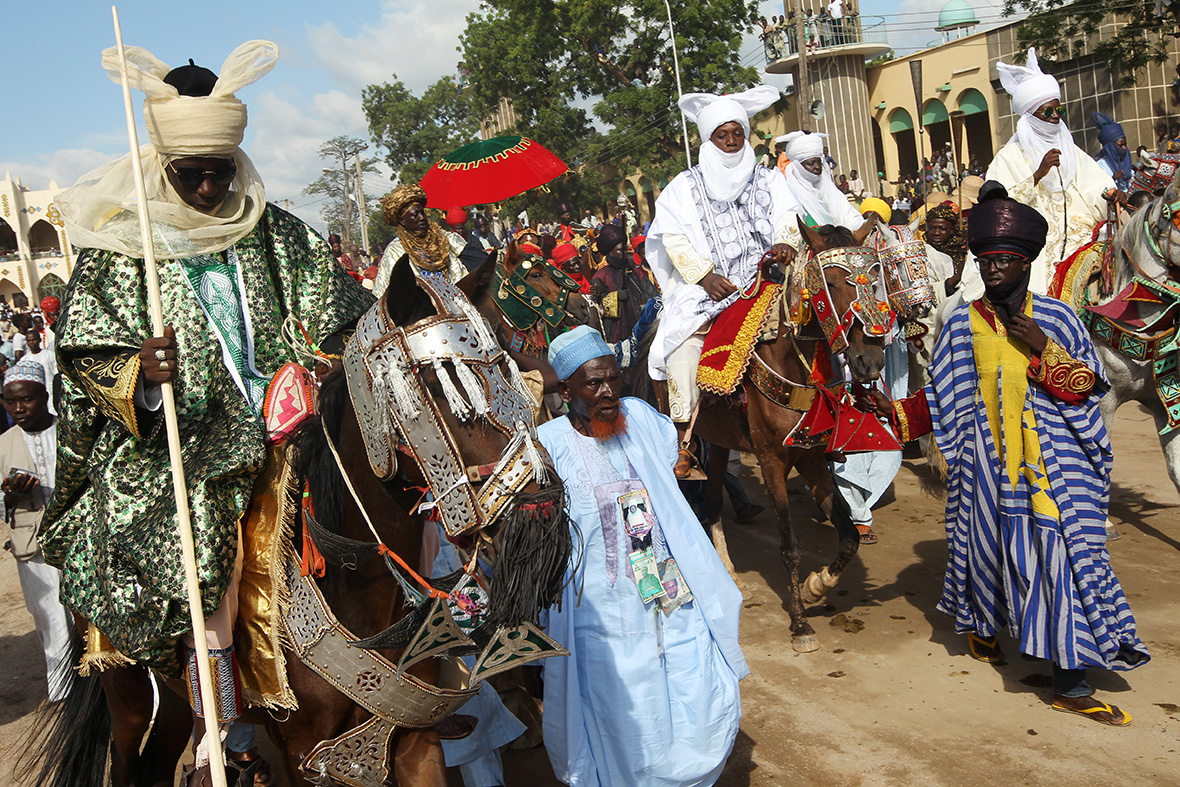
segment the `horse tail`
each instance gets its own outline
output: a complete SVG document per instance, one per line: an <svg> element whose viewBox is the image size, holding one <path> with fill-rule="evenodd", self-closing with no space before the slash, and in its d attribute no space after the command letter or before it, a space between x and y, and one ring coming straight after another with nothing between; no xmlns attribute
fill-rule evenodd
<svg viewBox="0 0 1180 787"><path fill-rule="evenodd" d="M41 787L100 787L104 784L107 758L112 732L109 706L96 670L84 677L72 672L68 693L64 699L56 703L45 703L40 709L23 745L18 747L22 752L13 771L18 783L35 784ZM82 638L72 630L70 664L77 664L83 655Z"/></svg>

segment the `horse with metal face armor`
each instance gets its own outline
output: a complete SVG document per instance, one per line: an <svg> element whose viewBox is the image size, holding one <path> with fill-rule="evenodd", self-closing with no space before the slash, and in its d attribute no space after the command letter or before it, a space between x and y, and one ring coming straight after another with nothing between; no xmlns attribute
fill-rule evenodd
<svg viewBox="0 0 1180 787"><path fill-rule="evenodd" d="M305 422L288 444L294 460L279 475L275 538L281 543L281 631L270 667L287 686L269 716L257 712L244 720L264 723L285 757L286 784L443 787L446 783L440 735L461 736L471 724L446 720L479 690L480 682L502 671L564 650L533 625L541 611L556 601L572 547L562 487L535 435L531 399L516 367L497 344L489 327L457 288L440 275L415 275L405 256L394 267L388 293L360 321L344 352L344 368L325 379L320 392L320 415ZM147 670L123 667L104 671L99 678L76 678L71 698L46 735L48 756L35 783L60 787L102 784L109 741L111 745L110 782L119 786L169 784L189 734L185 702L163 689L153 718L152 690ZM421 563L425 529L438 527L462 550L464 569L433 579ZM476 656L469 671L454 657ZM479 568L482 560L495 568L490 578Z"/></svg>

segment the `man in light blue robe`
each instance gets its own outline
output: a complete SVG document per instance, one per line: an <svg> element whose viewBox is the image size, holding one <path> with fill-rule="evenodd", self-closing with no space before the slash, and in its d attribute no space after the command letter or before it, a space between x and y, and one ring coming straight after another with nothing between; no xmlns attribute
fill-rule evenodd
<svg viewBox="0 0 1180 787"><path fill-rule="evenodd" d="M581 552L574 556L560 607L550 611L548 633L570 651L569 657L548 660L544 668L545 690L544 741L558 779L576 787L623 785L673 787L715 784L732 749L741 716L738 682L749 673L737 640L742 598L677 485L673 472L679 444L671 421L637 398L618 399L621 379L612 350L595 330L582 326L552 342L549 359L561 380L559 391L571 414L540 426L538 434L565 485L570 519L580 532ZM659 583L652 598L652 571L658 566Z"/></svg>

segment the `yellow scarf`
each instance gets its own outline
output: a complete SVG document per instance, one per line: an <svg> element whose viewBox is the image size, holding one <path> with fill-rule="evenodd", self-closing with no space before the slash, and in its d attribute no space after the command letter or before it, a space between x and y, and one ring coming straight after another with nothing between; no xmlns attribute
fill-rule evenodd
<svg viewBox="0 0 1180 787"><path fill-rule="evenodd" d="M1027 400L1029 381L1027 373L1031 350L1023 341L1009 337L1002 321L996 316L994 329L976 308L970 308L975 360L980 383L980 394L984 402L990 429L1000 456L1005 463L1008 480L1014 490L1017 486L1019 475L1023 474L1029 485L1033 511L1059 521L1060 513L1051 496L1034 413ZM1026 297L1024 313L1031 317L1033 301L1031 293ZM985 298L982 305L995 313Z"/></svg>
<svg viewBox="0 0 1180 787"><path fill-rule="evenodd" d="M450 244L443 230L433 222L429 222L427 232L420 234L412 233L400 227L398 231L398 237L415 265L423 270L435 272L448 269L451 250Z"/></svg>

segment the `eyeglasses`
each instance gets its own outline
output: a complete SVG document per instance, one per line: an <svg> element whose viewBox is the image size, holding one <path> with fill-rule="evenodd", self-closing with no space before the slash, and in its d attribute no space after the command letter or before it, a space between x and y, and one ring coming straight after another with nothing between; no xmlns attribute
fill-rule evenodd
<svg viewBox="0 0 1180 787"><path fill-rule="evenodd" d="M1066 110L1064 106L1060 106L1054 107L1048 107L1038 114L1046 120L1050 120L1054 116L1064 119L1066 114Z"/></svg>
<svg viewBox="0 0 1180 787"><path fill-rule="evenodd" d="M1024 262L1027 258L1019 255L1011 254L1001 254L976 257L976 261L979 268L983 270L990 266L999 271L1003 271L1007 270L1015 263L1019 263Z"/></svg>
<svg viewBox="0 0 1180 787"><path fill-rule="evenodd" d="M200 167L192 166L176 166L170 162L169 166L175 174L179 183L185 186L200 186L207 178L217 185L226 185L233 181L237 173L237 168L235 164L231 163L221 168L213 170L205 170Z"/></svg>

